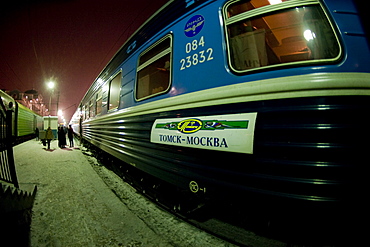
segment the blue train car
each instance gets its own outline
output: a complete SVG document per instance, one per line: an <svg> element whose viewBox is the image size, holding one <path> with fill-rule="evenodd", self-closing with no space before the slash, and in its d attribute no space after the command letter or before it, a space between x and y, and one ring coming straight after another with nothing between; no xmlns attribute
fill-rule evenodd
<svg viewBox="0 0 370 247"><path fill-rule="evenodd" d="M228 1L170 1L142 26L122 47L93 83L81 102L77 116L83 139L135 168L192 193L227 200L234 198L266 206L270 209L320 206L332 210L345 202L359 203L361 199L362 172L370 135L365 118L370 107L370 61L368 40L355 4L351 1L320 0L302 0L280 1L257 0L245 1L232 0Z"/></svg>

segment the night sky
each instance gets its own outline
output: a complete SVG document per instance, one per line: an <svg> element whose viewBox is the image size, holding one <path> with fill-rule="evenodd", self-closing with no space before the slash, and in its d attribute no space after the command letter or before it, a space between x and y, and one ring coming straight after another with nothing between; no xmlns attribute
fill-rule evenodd
<svg viewBox="0 0 370 247"><path fill-rule="evenodd" d="M64 116L67 121L71 118L82 98L94 80L112 57L124 43L136 30L142 24L168 0L103 0L99 1L83 0L61 0L57 1L37 0L24 0L20 1L13 1L9 4L1 7L0 14L0 51L1 55L0 64L0 89L25 91L31 89L37 90L44 98L45 103L49 102L50 91L45 84L52 79L56 84L53 98L52 115L55 111L57 95L60 91L59 109L63 110Z"/></svg>

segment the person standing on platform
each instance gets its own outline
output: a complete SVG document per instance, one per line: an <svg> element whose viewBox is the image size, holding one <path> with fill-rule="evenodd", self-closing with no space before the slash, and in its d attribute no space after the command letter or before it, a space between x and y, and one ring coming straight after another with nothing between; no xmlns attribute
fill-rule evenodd
<svg viewBox="0 0 370 247"><path fill-rule="evenodd" d="M58 127L58 146L61 148L65 148L66 143L66 139L65 132L63 128L64 127Z"/></svg>
<svg viewBox="0 0 370 247"><path fill-rule="evenodd" d="M39 131L38 127L36 127L35 132L36 137L36 141L40 140L39 139Z"/></svg>
<svg viewBox="0 0 370 247"><path fill-rule="evenodd" d="M70 145L68 146L73 147L74 145L73 140L74 132L71 126L72 125L69 125L68 130L68 137Z"/></svg>
<svg viewBox="0 0 370 247"><path fill-rule="evenodd" d="M49 150L50 148L50 144L51 140L55 137L54 136L50 127L48 127L47 131L46 129L45 138L47 142L48 148Z"/></svg>

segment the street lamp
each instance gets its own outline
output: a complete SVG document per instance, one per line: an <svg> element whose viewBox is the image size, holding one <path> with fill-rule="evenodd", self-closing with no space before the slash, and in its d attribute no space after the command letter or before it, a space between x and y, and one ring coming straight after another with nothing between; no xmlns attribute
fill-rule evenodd
<svg viewBox="0 0 370 247"><path fill-rule="evenodd" d="M55 85L55 83L51 81L49 82L48 82L47 86L48 84L49 89L53 89Z"/></svg>
<svg viewBox="0 0 370 247"><path fill-rule="evenodd" d="M52 91L50 93L49 104L49 115L51 115L51 97L54 90L55 83L51 81L47 83L48 88Z"/></svg>

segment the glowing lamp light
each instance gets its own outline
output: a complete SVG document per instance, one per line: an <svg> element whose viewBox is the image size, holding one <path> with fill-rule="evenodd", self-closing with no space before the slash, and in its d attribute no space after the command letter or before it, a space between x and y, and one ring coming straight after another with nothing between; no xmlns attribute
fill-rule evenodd
<svg viewBox="0 0 370 247"><path fill-rule="evenodd" d="M55 85L55 83L51 81L47 83L47 86L50 88L48 89L53 89Z"/></svg>

